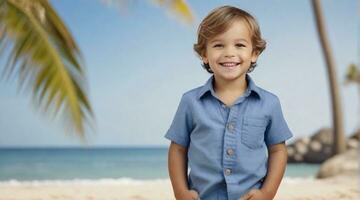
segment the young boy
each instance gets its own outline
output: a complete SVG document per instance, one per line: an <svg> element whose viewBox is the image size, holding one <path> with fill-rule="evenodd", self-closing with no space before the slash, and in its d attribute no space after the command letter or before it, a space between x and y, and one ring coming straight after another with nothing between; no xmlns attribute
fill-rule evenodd
<svg viewBox="0 0 360 200"><path fill-rule="evenodd" d="M287 161L287 155L285 143L292 135L283 116L279 100L277 96L257 86L247 73L255 68L257 59L261 52L265 49L266 43L261 37L260 29L255 19L248 13L238 8L227 6L223 6L212 11L201 23L198 30L198 42L193 47L203 62L203 67L213 75L204 86L186 92L183 96L170 128L164 137L172 141L169 150L169 173L176 199L187 200L193 199L212 200L228 199L257 200L268 200L273 199L283 176ZM186 173L189 166L190 174Z"/></svg>

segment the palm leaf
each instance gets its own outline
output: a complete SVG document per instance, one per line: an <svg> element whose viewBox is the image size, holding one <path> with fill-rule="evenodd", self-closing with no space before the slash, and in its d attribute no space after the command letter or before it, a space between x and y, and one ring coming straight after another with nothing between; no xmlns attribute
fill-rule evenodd
<svg viewBox="0 0 360 200"><path fill-rule="evenodd" d="M171 7L175 12L179 14L184 18L186 22L191 23L194 19L192 18L194 18L190 9L190 8L185 1L186 0L172 0L171 3Z"/></svg>
<svg viewBox="0 0 360 200"><path fill-rule="evenodd" d="M171 12L177 15L187 23L192 23L194 19L192 12L189 6L186 2L185 0L153 0L154 3L159 5L167 7Z"/></svg>
<svg viewBox="0 0 360 200"><path fill-rule="evenodd" d="M151 0L152 3L162 6L166 7L170 12L170 13L174 14L178 16L187 23L189 24L193 22L194 21L194 17L191 10L189 5L187 4L185 0ZM123 8L129 0L102 0L100 1L104 2L109 5L117 5L117 7Z"/></svg>
<svg viewBox="0 0 360 200"><path fill-rule="evenodd" d="M92 109L85 93L85 81L80 52L76 44L68 30L49 3L45 0L34 0L30 1L14 0L0 0L0 30L4 30L4 35L1 35L0 46L5 46L10 48L9 53L8 64L5 69L4 74L13 75L17 76L21 86L32 86L32 95L35 103L46 112L52 111L54 116L61 112L64 120L70 129L74 131L84 138L85 128L86 123L91 124L89 120L93 119ZM11 45L6 45L7 41L11 41Z"/></svg>
<svg viewBox="0 0 360 200"><path fill-rule="evenodd" d="M349 65L347 69L346 76L346 83L356 83L360 85L360 71L358 67L354 64L353 63Z"/></svg>

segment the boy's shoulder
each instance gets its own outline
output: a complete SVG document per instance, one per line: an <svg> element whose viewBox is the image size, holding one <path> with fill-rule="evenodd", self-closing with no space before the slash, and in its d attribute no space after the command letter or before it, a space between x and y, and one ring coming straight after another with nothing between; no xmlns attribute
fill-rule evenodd
<svg viewBox="0 0 360 200"><path fill-rule="evenodd" d="M258 86L256 86L263 97L263 98L270 99L278 99L278 97L275 93L271 92L270 91Z"/></svg>
<svg viewBox="0 0 360 200"><path fill-rule="evenodd" d="M279 97L275 94L276 93L270 92L270 91L258 86L256 86L258 90L258 91L260 94L261 100L267 103L268 104L270 104L275 105L280 103Z"/></svg>
<svg viewBox="0 0 360 200"><path fill-rule="evenodd" d="M183 98L187 99L191 99L193 100L197 98L205 86L203 85L201 86L199 86L195 88L189 90L183 93Z"/></svg>

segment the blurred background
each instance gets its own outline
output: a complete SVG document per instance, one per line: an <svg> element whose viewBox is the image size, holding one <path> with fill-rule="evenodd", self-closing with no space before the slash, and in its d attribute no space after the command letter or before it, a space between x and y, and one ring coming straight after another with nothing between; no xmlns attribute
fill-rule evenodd
<svg viewBox="0 0 360 200"><path fill-rule="evenodd" d="M59 117L51 121L51 116L40 111L32 99L32 88L18 89L18 78L16 74L8 80L3 78L0 83L0 181L17 180L89 179L114 178L149 179L167 178L167 147L169 142L163 137L169 127L181 97L184 92L204 84L209 77L192 48L196 41L198 24L215 7L223 5L237 6L253 14L259 22L263 36L267 42L267 47L258 60L258 66L250 75L257 85L276 94L280 99L284 115L294 136L287 144L294 144L297 140L306 145L310 143L313 135L320 132L327 132L325 140L332 136L332 106L327 70L310 1L282 1L278 0L266 1L186 1L187 8L180 6L175 10L160 1L145 1L51 0L50 3L71 34L78 47L83 63L86 93L91 106L94 120L89 123L94 128L85 128L83 140L81 135L67 130ZM347 81L350 65L359 66L359 11L359 2L355 0L347 1L322 1L322 7L325 24L334 60L343 118L343 133L346 138L354 135L359 128L360 115L359 94L359 85L354 81ZM295 164L289 164L285 175L289 177L314 177L320 167L320 163L329 157L329 150L325 157L305 163L302 155L292 159ZM294 156L297 152L306 153L308 148L300 145L290 150ZM1 67L6 65L8 57L1 56Z"/></svg>

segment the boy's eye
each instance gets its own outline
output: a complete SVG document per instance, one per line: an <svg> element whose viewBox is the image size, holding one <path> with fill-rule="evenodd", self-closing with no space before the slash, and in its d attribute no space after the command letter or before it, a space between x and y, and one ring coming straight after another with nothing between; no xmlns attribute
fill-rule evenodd
<svg viewBox="0 0 360 200"><path fill-rule="evenodd" d="M245 47L245 45L240 43L236 44L236 47Z"/></svg>
<svg viewBox="0 0 360 200"><path fill-rule="evenodd" d="M212 47L217 47L215 48L219 47L223 47L223 45L221 44L216 44Z"/></svg>

